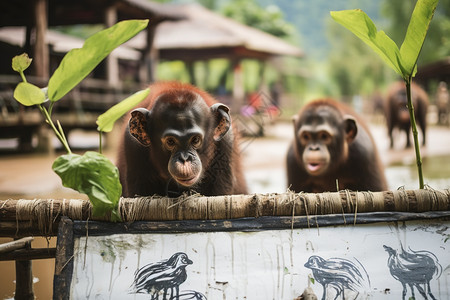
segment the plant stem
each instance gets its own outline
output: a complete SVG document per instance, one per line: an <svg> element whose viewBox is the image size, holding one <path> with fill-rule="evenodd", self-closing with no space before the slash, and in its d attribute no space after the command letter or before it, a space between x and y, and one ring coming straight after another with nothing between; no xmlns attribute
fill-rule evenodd
<svg viewBox="0 0 450 300"><path fill-rule="evenodd" d="M23 81L23 82L27 83L27 81L23 71L20 71L19 73Z"/></svg>
<svg viewBox="0 0 450 300"><path fill-rule="evenodd" d="M99 131L99 153L102 154L102 131Z"/></svg>
<svg viewBox="0 0 450 300"><path fill-rule="evenodd" d="M72 152L69 146L66 138L63 132L60 132L55 126L48 112L45 108L45 107L40 104L38 106L40 110L43 114L44 115L47 122L50 125L58 139L63 145L68 153L68 154L72 154Z"/></svg>
<svg viewBox="0 0 450 300"><path fill-rule="evenodd" d="M64 132L62 127L58 119L57 122L59 132L63 139L65 143L65 147L68 153L71 154L71 151L68 144L67 139Z"/></svg>
<svg viewBox="0 0 450 300"><path fill-rule="evenodd" d="M415 119L414 108L412 101L411 92L411 77L409 77L408 80L405 80L406 86L407 97L409 113L410 115L410 120L412 129L416 158L416 162L418 170L419 184L419 188L422 189L424 188L424 184L422 168L422 160L419 147L418 134L418 132Z"/></svg>
<svg viewBox="0 0 450 300"><path fill-rule="evenodd" d="M52 113L53 106L55 102L51 101L50 102L48 113L50 117Z"/></svg>

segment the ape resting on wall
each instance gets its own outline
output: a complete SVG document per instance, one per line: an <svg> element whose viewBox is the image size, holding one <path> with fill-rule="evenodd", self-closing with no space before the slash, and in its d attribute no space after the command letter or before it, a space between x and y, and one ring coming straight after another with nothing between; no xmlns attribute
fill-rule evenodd
<svg viewBox="0 0 450 300"><path fill-rule="evenodd" d="M247 193L246 183L242 172L236 135L232 128L228 107L215 101L209 94L191 85L175 82L163 82L150 85L150 95L141 103L137 109L133 110L120 145L117 164L119 169L124 197L155 195L179 196L182 192L192 190L204 195L217 195Z"/></svg>
<svg viewBox="0 0 450 300"><path fill-rule="evenodd" d="M348 189L356 191L378 191L387 190L387 185L384 173L384 169L378 155L377 149L367 127L353 110L343 104L330 99L322 99L308 103L294 118L294 140L289 148L287 156L287 171L288 187L295 192L318 192L337 191L337 184L340 189Z"/></svg>
<svg viewBox="0 0 450 300"><path fill-rule="evenodd" d="M411 126L409 113L407 105L407 99L405 83L401 81L394 83L389 87L385 106L385 113L387 122L388 132L390 139L390 148L394 147L393 131L395 127L406 133L406 146L407 148L411 146L410 138L411 134ZM411 93L412 103L414 107L414 113L417 126L420 127L422 134L422 145L426 145L426 119L428 104L428 97L425 91L413 82L411 85Z"/></svg>

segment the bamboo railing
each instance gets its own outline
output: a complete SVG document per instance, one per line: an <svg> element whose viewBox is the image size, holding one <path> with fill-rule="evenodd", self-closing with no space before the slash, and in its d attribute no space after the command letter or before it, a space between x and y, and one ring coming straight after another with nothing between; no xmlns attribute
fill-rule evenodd
<svg viewBox="0 0 450 300"><path fill-rule="evenodd" d="M159 196L132 198L122 198L119 203L119 211L123 222L146 221L205 220L220 220L246 218L257 218L265 216L305 216L335 214L352 214L378 212L408 212L419 213L433 211L450 211L450 189L437 190L429 189L388 191L378 192L356 192L344 190L339 192L319 193L296 193L237 195L207 197L199 195L184 195L177 198L168 198ZM89 201L76 199L68 200L37 199L33 200L0 200L0 236L16 237L33 235L52 236L56 235L60 216L66 216L74 220L97 220L108 221L110 217L94 218L91 214L91 205Z"/></svg>

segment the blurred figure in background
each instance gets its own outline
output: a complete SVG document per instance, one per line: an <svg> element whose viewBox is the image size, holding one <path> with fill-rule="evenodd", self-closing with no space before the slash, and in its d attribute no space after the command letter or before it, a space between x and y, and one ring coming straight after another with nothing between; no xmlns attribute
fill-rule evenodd
<svg viewBox="0 0 450 300"><path fill-rule="evenodd" d="M436 104L438 111L438 124L441 125L449 125L449 116L448 116L450 109L450 98L448 90L448 87L446 82L441 81L438 86L436 94Z"/></svg>

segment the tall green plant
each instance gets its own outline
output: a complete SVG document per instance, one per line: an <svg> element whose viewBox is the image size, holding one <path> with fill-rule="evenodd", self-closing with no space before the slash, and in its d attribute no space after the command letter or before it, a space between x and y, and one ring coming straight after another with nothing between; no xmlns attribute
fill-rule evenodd
<svg viewBox="0 0 450 300"><path fill-rule="evenodd" d="M101 154L101 138L100 142L100 152L88 151L83 155L73 154L59 120L55 126L51 116L53 105L71 90L93 70L112 50L133 37L148 26L148 20L126 20L118 23L111 27L101 31L87 39L81 49L73 49L67 53L49 80L48 86L42 89L27 82L24 72L32 62L26 53L13 58L11 67L21 75L23 82L19 83L14 92L14 96L17 101L26 106L36 105L44 116L46 121L50 126L68 153L59 157L54 162L52 168L60 176L63 185L88 195L93 207L92 216L102 216L111 213L111 220L116 221L120 220L120 215L118 211L118 205L122 189L119 179L119 174L118 170L111 161ZM138 92L112 107L97 119L98 131L102 133L111 131L115 121L145 98L150 91L146 89ZM49 101L48 108L43 104Z"/></svg>
<svg viewBox="0 0 450 300"><path fill-rule="evenodd" d="M424 186L422 167L422 162L419 145L417 128L415 120L414 109L411 97L411 82L417 71L417 61L421 50L431 21L438 2L438 0L418 0L409 23L404 41L399 49L393 40L382 31L378 31L375 25L372 21L363 11L358 9L354 10L332 11L331 15L334 20L351 31L374 50L383 60L388 65L402 77L406 84L406 89L408 101L408 106L414 141L419 181L419 186L422 190Z"/></svg>

